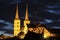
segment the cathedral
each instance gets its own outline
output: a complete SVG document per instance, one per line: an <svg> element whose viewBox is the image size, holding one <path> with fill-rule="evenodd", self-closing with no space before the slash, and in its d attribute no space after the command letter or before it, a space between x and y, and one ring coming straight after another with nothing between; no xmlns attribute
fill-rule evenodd
<svg viewBox="0 0 60 40"><path fill-rule="evenodd" d="M18 7L18 3L16 6L16 15L14 21L14 36L16 36L21 32L21 19L19 17ZM28 17L28 5L26 5L26 13L24 23L23 27L24 25L24 30L22 30L24 33L25 34L27 34L28 30L27 24L30 24L30 21Z"/></svg>
<svg viewBox="0 0 60 40"><path fill-rule="evenodd" d="M24 35L28 33L28 29L27 24L30 24L30 21L28 17L28 5L26 3L26 12L24 21L23 25L24 27L22 29L21 24L21 19L19 17L18 4L16 6L16 15L14 21L14 36L18 36L19 33L24 32ZM41 29L40 27L41 30L42 28L45 30L44 31L44 35L43 33L44 37L45 38L46 38L50 36L51 36L51 34L47 29L42 27ZM24 38L24 36L20 36L23 38ZM41 32L43 30L39 31ZM48 35L47 36L47 34L48 34Z"/></svg>

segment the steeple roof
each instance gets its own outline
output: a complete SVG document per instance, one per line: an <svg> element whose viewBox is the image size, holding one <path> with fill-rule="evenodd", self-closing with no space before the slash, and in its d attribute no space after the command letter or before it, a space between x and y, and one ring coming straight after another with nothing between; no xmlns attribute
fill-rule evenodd
<svg viewBox="0 0 60 40"><path fill-rule="evenodd" d="M29 20L28 15L28 5L26 3L26 11L25 20Z"/></svg>
<svg viewBox="0 0 60 40"><path fill-rule="evenodd" d="M15 18L18 19L19 19L18 10L18 4L17 2L16 9L16 14Z"/></svg>

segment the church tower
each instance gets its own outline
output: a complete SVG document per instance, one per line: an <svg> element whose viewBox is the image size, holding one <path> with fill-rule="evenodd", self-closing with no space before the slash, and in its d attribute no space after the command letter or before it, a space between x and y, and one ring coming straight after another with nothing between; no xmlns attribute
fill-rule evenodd
<svg viewBox="0 0 60 40"><path fill-rule="evenodd" d="M26 5L26 13L24 22L24 26L25 28L24 29L26 35L28 31L27 23L28 24L30 24L30 21L28 17L28 5Z"/></svg>
<svg viewBox="0 0 60 40"><path fill-rule="evenodd" d="M14 36L17 36L20 32L20 26L21 26L19 17L18 12L18 5L17 3L16 10L16 15L14 21Z"/></svg>

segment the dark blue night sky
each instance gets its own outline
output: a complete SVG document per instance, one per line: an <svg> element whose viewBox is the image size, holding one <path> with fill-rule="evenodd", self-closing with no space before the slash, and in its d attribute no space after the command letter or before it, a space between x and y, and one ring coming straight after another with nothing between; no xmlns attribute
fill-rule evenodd
<svg viewBox="0 0 60 40"><path fill-rule="evenodd" d="M36 23L46 24L46 27L58 29L60 29L60 0L48 0L50 1L44 0L0 0L0 34L4 33L6 36L9 32L11 35L11 33L13 29L13 23L15 15L15 9L16 11L15 7L16 9L16 4L18 1L19 9L19 15L21 20L24 20L25 12L25 6L27 1L29 8L29 18L31 21L31 23L37 22Z"/></svg>

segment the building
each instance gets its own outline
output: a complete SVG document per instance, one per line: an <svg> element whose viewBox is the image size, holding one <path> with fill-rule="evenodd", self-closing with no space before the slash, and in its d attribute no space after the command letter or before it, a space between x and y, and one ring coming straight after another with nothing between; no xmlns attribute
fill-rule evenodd
<svg viewBox="0 0 60 40"><path fill-rule="evenodd" d="M30 21L28 17L28 5L26 5L26 13L24 23L25 28L24 29L25 34L27 34L28 31L27 24L30 24Z"/></svg>
<svg viewBox="0 0 60 40"><path fill-rule="evenodd" d="M17 3L16 10L16 15L14 21L14 36L15 36L19 35L17 34L20 33L21 21L19 18L18 11L18 5Z"/></svg>
<svg viewBox="0 0 60 40"><path fill-rule="evenodd" d="M16 36L22 31L25 33L23 34L27 34L28 30L27 24L30 24L30 21L28 17L28 5L26 5L26 13L24 22L24 26L23 29L25 30L21 30L21 21L19 17L18 10L18 5L17 3L16 10L16 15L14 21L14 36Z"/></svg>

